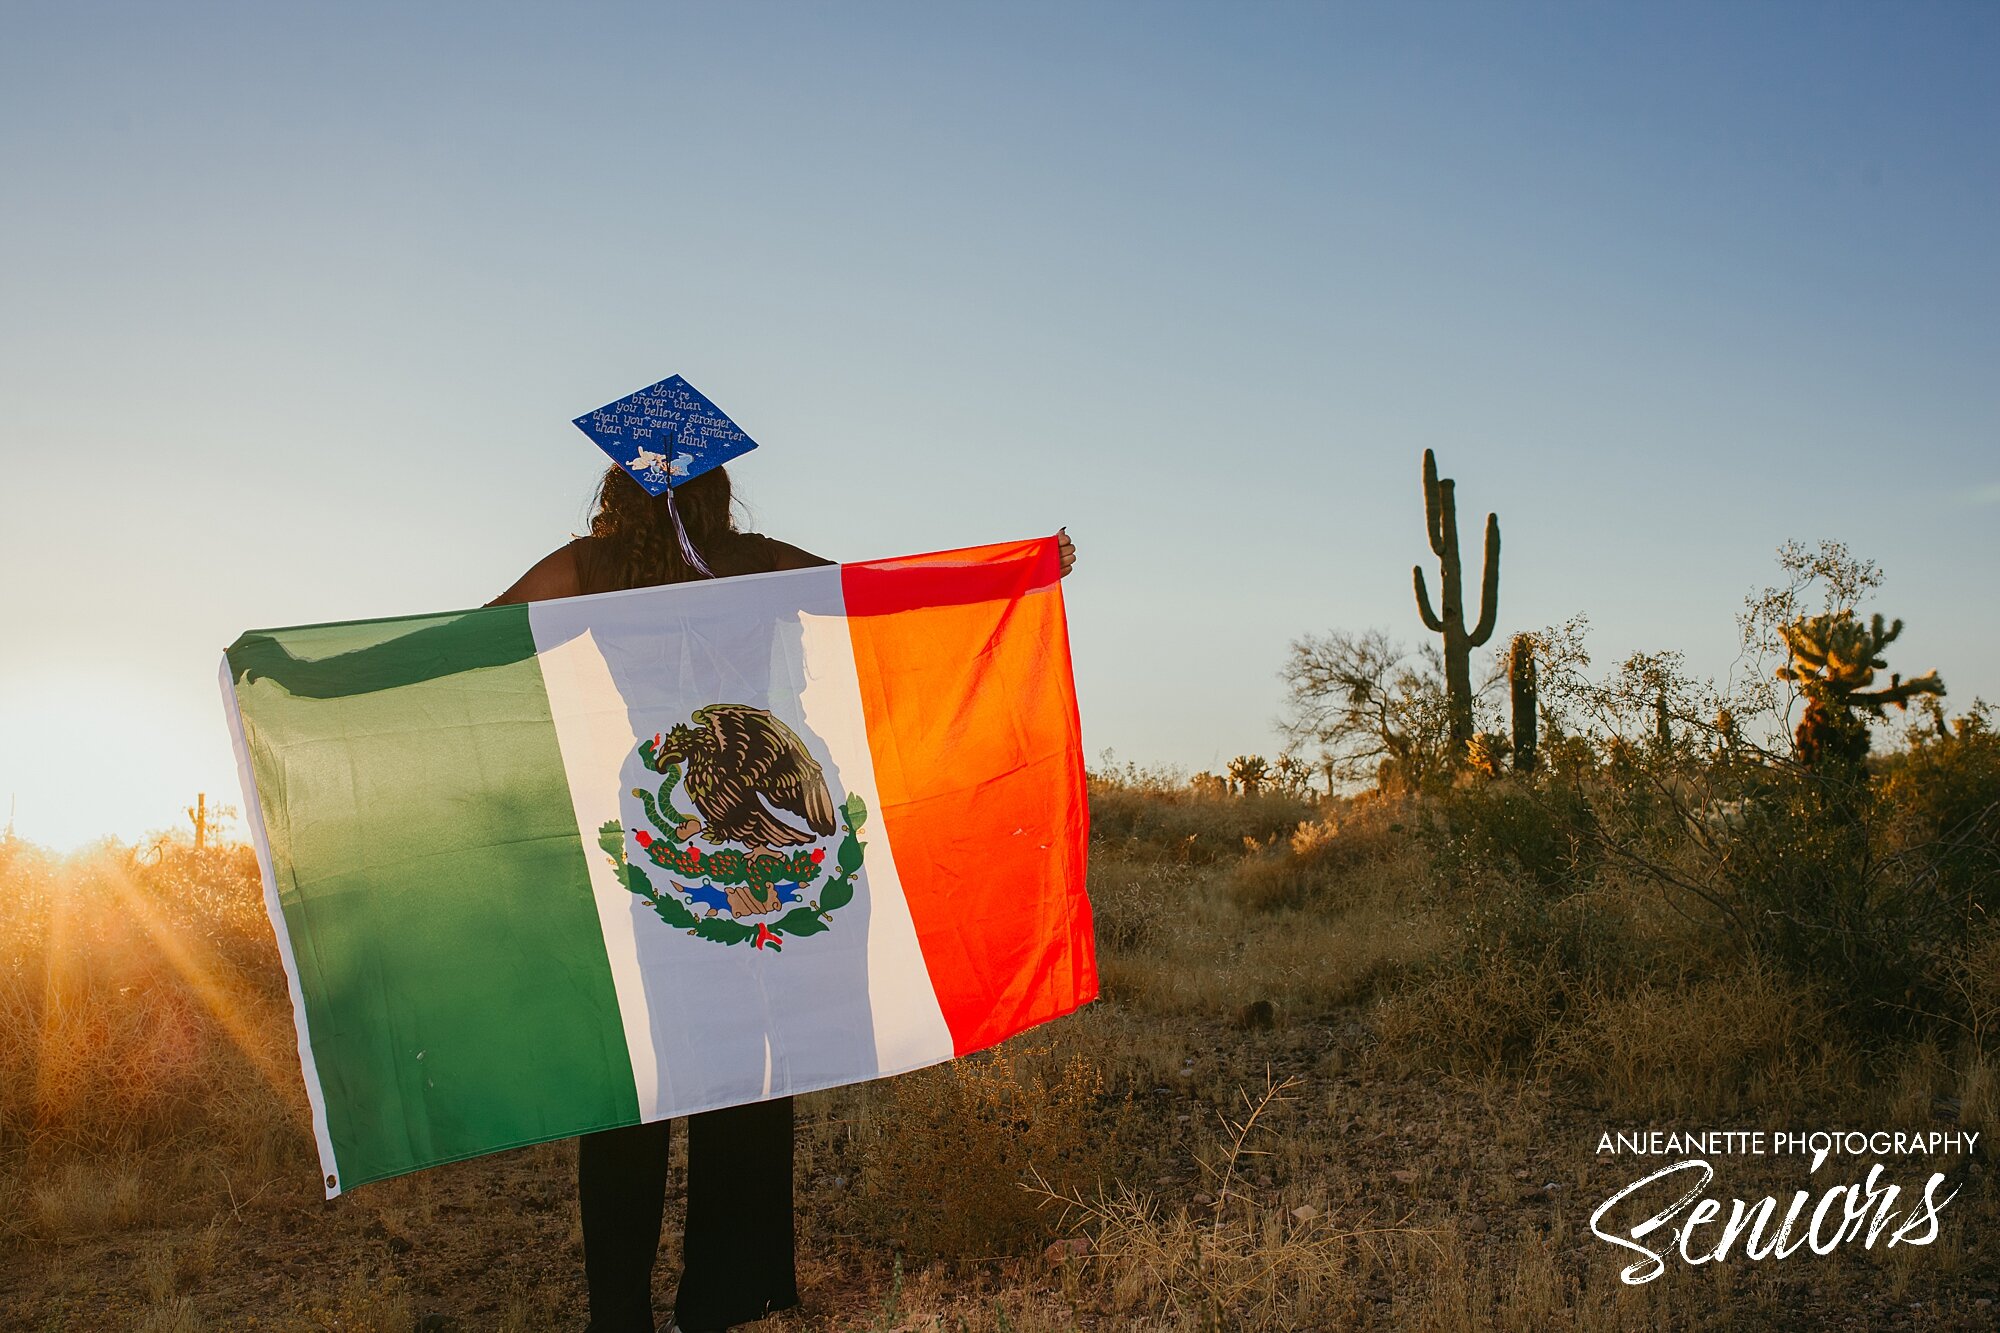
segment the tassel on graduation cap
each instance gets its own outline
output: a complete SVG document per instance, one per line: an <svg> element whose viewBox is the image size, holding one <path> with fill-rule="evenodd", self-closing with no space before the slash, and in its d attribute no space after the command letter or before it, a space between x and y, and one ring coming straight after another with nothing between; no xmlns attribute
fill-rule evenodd
<svg viewBox="0 0 2000 1333"><path fill-rule="evenodd" d="M689 564L708 578L716 577L694 546L673 502L672 489L758 446L728 416L678 374L576 418L573 423L653 497L664 495L681 553Z"/></svg>
<svg viewBox="0 0 2000 1333"><path fill-rule="evenodd" d="M705 577L712 578L717 577L707 565L693 544L686 530L674 501L673 492L670 487L665 493L665 501L680 550L685 560Z"/></svg>

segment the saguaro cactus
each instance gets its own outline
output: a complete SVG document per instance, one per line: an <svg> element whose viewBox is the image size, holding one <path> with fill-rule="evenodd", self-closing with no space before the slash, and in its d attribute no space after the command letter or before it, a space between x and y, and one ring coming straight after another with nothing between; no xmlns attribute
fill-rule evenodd
<svg viewBox="0 0 2000 1333"><path fill-rule="evenodd" d="M1433 450L1424 451L1424 489L1429 543L1440 561L1441 605L1433 611L1421 565L1414 568L1415 592L1422 620L1428 629L1443 636L1452 751L1462 755L1474 733L1470 668L1470 651L1485 644L1491 636L1497 612L1500 534L1496 515L1489 513L1486 524L1480 614L1477 625L1469 631L1465 628L1462 570L1457 529L1453 479L1440 479Z"/></svg>
<svg viewBox="0 0 2000 1333"><path fill-rule="evenodd" d="M207 810L205 793L198 793L197 804L185 810L193 825L194 835L194 847L197 852L204 850L211 825Z"/></svg>
<svg viewBox="0 0 2000 1333"><path fill-rule="evenodd" d="M1526 633L1518 633L1512 638L1509 655L1513 764L1516 772L1532 772L1536 764L1538 698L1534 637Z"/></svg>

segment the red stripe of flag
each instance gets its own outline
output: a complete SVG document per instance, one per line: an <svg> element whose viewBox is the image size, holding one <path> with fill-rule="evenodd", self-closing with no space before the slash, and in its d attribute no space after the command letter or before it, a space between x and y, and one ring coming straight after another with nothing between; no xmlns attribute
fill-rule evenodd
<svg viewBox="0 0 2000 1333"><path fill-rule="evenodd" d="M957 1054L978 1050L1094 999L1098 989L1089 903L1084 889L1088 821L1083 758L1054 537L842 567L843 589L881 807L918 940Z"/></svg>

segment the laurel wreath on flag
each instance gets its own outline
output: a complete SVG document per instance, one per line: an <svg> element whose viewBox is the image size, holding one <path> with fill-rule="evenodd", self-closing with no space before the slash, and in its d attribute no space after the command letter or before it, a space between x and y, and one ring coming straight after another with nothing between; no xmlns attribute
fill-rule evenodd
<svg viewBox="0 0 2000 1333"><path fill-rule="evenodd" d="M627 829L615 819L601 826L599 840L626 889L645 900L666 924L707 941L728 945L747 943L781 952L784 939L826 932L833 913L854 899L854 877L863 865L865 844L857 836L869 813L861 796L851 793L839 810L844 832L834 855L835 871L813 900L794 907L775 921L750 923L714 913L698 917L682 895L689 890L669 883L678 893L661 893L644 869L626 856ZM794 883L802 895L824 873L825 848L803 849L782 857L754 858L730 847L706 852L678 838L675 831L687 820L672 805L671 792L681 779L680 765L669 765L657 794L634 788L654 831L639 829L630 836L657 868L713 886L740 885L755 890L760 898L777 891L777 884Z"/></svg>

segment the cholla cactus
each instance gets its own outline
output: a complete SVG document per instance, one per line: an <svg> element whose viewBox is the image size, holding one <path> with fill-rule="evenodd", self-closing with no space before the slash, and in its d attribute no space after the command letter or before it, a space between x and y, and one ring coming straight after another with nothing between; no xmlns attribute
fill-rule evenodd
<svg viewBox="0 0 2000 1333"><path fill-rule="evenodd" d="M1501 732L1483 731L1475 734L1467 743L1466 756L1468 767L1475 772L1488 776L1498 776L1505 768L1511 740Z"/></svg>
<svg viewBox="0 0 2000 1333"><path fill-rule="evenodd" d="M1732 710L1725 706L1719 708L1711 725L1714 738L1712 756L1717 762L1728 763L1736 761L1743 753L1744 741L1740 724Z"/></svg>
<svg viewBox="0 0 2000 1333"><path fill-rule="evenodd" d="M1256 797L1269 771L1269 765L1261 756L1249 755L1240 755L1230 761L1227 770L1229 779L1248 797Z"/></svg>
<svg viewBox="0 0 2000 1333"><path fill-rule="evenodd" d="M1302 795L1308 790L1312 772L1311 768L1294 754L1288 752L1280 755L1273 774L1275 785L1287 794Z"/></svg>
<svg viewBox="0 0 2000 1333"><path fill-rule="evenodd" d="M1777 669L1776 677L1798 684L1808 703L1794 734L1799 761L1813 767L1829 761L1858 765L1864 760L1871 741L1861 714L1881 718L1886 707L1904 708L1917 695L1943 696L1946 689L1934 670L1907 682L1894 672L1887 686L1871 690L1877 670L1887 667L1881 652L1903 632L1901 619L1887 625L1879 613L1865 627L1850 608L1838 612L1802 618L1778 627L1792 660Z"/></svg>
<svg viewBox="0 0 2000 1333"><path fill-rule="evenodd" d="M1208 798L1216 798L1229 794L1229 784L1224 778L1213 773L1204 771L1194 774L1190 781L1190 787L1197 796Z"/></svg>

